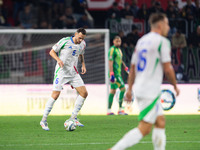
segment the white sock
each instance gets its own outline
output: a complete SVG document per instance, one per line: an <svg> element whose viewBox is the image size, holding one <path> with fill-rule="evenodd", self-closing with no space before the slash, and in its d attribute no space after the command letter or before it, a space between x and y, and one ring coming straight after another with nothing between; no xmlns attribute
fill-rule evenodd
<svg viewBox="0 0 200 150"><path fill-rule="evenodd" d="M83 98L83 97L79 95L76 100L74 109L72 113L71 118L73 119L77 118L78 113L82 107L85 100L85 98Z"/></svg>
<svg viewBox="0 0 200 150"><path fill-rule="evenodd" d="M129 131L129 132L125 134L123 138L110 149L113 150L125 150L125 149L134 145L138 143L139 143L139 142L143 137L143 136L139 129L137 128L135 128Z"/></svg>
<svg viewBox="0 0 200 150"><path fill-rule="evenodd" d="M110 113L111 113L111 109L108 108L107 112Z"/></svg>
<svg viewBox="0 0 200 150"><path fill-rule="evenodd" d="M52 109L53 106L55 102L55 100L51 97L47 102L45 106L45 108L43 116L42 121L46 121L49 114Z"/></svg>
<svg viewBox="0 0 200 150"><path fill-rule="evenodd" d="M165 150L166 141L166 137L165 130L164 128L154 128L152 132L152 140L154 148L154 150Z"/></svg>

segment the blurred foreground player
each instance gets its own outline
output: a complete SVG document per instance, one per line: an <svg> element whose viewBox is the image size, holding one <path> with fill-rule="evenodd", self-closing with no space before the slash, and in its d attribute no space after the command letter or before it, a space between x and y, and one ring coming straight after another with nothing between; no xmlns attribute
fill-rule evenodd
<svg viewBox="0 0 200 150"><path fill-rule="evenodd" d="M160 97L161 91L160 87L162 83L163 77L163 72L173 86L177 96L179 95L179 89L177 88L175 74L173 68L171 64L171 59L170 54L171 48L169 40L163 36L167 36L169 29L168 18L163 14L161 13L151 14L149 21L151 28L151 32L143 36L137 43L135 51L132 57L131 64L130 72L128 80L128 90L126 95L127 101L131 101L131 95L133 83L134 83L134 88L135 94L138 104L140 110L139 119L139 125L135 128L126 133L123 138L114 145L110 150L124 150L136 144L146 135L150 133L153 125L154 127L152 133L152 139L154 150L165 150L166 141L165 126L165 119L163 114L163 110L160 101Z"/></svg>
<svg viewBox="0 0 200 150"><path fill-rule="evenodd" d="M76 100L73 112L72 113L71 118L65 121L72 120L75 122L76 126L85 126L79 122L77 118L77 115L81 108L88 94L85 86L84 83L77 70L78 58L79 58L82 64L81 73L84 74L86 73L86 69L84 59L84 53L86 45L84 39L86 35L86 31L84 28L80 28L76 31L74 36L62 38L59 42L55 44L50 52L50 54L57 62L55 69L55 74L53 82L53 90L50 99L47 101L44 112L43 117L40 123L41 127L45 130L49 130L49 128L47 122L47 118L49 114L52 109L55 102L59 96L64 84L68 83L77 90L78 94L79 94Z"/></svg>
<svg viewBox="0 0 200 150"><path fill-rule="evenodd" d="M122 53L120 48L121 44L121 39L119 36L115 36L113 40L113 44L115 44L111 47L110 47L108 55L109 63L110 81L110 92L108 101L109 105L108 106L108 110L107 115L114 115L114 114L111 110L111 108L113 101L114 96L116 92L117 87L118 88L120 89L119 100L119 109L118 114L121 115L129 115L123 111L125 110L122 110L122 106L125 90L125 85L123 80L121 76L121 65L123 64L124 67L126 72L130 71L128 69L128 68L122 60Z"/></svg>

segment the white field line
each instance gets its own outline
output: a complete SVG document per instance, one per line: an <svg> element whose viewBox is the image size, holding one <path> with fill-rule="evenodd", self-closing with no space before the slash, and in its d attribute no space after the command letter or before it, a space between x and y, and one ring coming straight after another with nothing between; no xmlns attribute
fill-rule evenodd
<svg viewBox="0 0 200 150"><path fill-rule="evenodd" d="M110 144L114 144L117 142L94 142L90 143L60 143L44 144L46 143L42 144L43 143L39 144L1 144L0 147L8 147L23 146L28 146L26 147L31 146L72 146L87 145L105 145ZM200 143L200 141L167 141L167 143ZM143 141L139 143L140 145L140 143L143 144L150 144L153 142L149 141Z"/></svg>

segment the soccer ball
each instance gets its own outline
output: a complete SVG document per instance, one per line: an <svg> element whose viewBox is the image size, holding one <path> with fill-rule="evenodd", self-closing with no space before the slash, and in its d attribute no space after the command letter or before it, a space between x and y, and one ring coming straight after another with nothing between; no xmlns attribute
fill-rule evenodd
<svg viewBox="0 0 200 150"><path fill-rule="evenodd" d="M76 128L76 126L74 122L70 120L71 121L66 121L64 124L65 129L68 131L74 131Z"/></svg>

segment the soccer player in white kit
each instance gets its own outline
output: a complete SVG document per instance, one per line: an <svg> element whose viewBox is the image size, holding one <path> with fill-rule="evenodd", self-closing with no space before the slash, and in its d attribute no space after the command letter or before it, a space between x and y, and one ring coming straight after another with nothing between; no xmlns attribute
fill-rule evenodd
<svg viewBox="0 0 200 150"><path fill-rule="evenodd" d="M165 14L159 13L150 15L149 21L151 28L151 32L145 35L138 41L134 52L132 58L131 63L131 67L129 76L128 81L128 89L126 95L127 101L131 102L132 90L133 82L134 84L134 91L138 104L140 112L138 119L139 119L139 125L135 128L126 133L123 138L114 145L110 150L123 150L136 144L146 135L150 133L153 125L154 127L152 133L152 139L154 150L165 150L166 141L165 126L165 119L163 114L163 110L160 101L160 97L161 91L160 87L162 83L163 77L163 73L165 74L169 81L173 86L177 96L179 95L179 89L177 88L175 75L174 70L171 64L171 58L170 54L171 48L169 40L164 37L168 35L169 27L168 20Z"/></svg>
<svg viewBox="0 0 200 150"><path fill-rule="evenodd" d="M88 94L85 86L84 83L77 70L77 66L78 60L79 58L82 64L81 73L84 74L86 73L86 68L84 60L84 53L86 45L84 39L86 35L86 31L84 28L80 28L76 31L74 36L62 38L59 42L55 44L49 54L54 58L57 62L55 69L53 84L53 90L50 98L47 102L45 108L42 120L41 120L40 124L42 128L43 129L48 131L49 129L47 121L47 118L55 102L59 96L64 84L67 83L71 84L71 86L75 88L79 94L76 100L74 108L71 116L70 119L66 120L66 121L70 120L74 121L76 126L85 126L79 122L77 118L77 115L81 108Z"/></svg>

